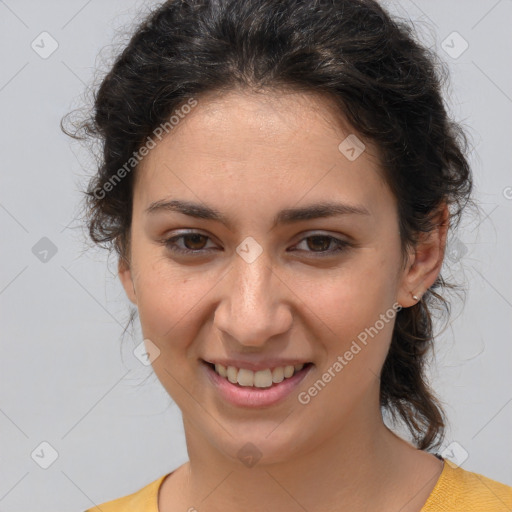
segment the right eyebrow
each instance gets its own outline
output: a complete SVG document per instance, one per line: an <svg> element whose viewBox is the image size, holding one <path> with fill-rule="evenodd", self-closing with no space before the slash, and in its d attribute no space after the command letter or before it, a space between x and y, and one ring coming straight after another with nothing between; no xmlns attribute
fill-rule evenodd
<svg viewBox="0 0 512 512"><path fill-rule="evenodd" d="M360 215L371 215L367 208L361 205L352 205L334 202L321 202L301 207L284 209L278 212L274 218L273 223L273 227L279 224L289 224L301 221L335 216L355 214ZM148 215L163 211L169 211L181 213L192 217L220 222L232 230L233 225L231 220L215 208L202 204L193 202L173 199L175 200L160 200L152 203L145 211Z"/></svg>

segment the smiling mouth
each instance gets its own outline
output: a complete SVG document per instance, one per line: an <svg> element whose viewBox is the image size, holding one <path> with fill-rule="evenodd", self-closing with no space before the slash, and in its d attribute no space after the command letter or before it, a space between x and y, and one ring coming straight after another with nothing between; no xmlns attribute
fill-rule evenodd
<svg viewBox="0 0 512 512"><path fill-rule="evenodd" d="M271 369L270 368L254 372L251 370L230 366L226 367L220 364L216 364L203 360L201 361L211 368L216 374L230 382L231 384L241 388L247 387L258 388L269 388L295 376L300 372L306 372L314 364L310 362L303 364L292 365L278 367Z"/></svg>

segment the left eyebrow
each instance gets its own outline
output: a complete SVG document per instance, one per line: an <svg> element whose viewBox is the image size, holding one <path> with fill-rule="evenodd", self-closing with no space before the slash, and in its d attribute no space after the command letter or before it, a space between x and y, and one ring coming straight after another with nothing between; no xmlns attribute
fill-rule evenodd
<svg viewBox="0 0 512 512"><path fill-rule="evenodd" d="M284 209L278 212L274 218L273 223L273 227L279 224L289 224L302 221L335 216L356 214L359 215L371 215L369 211L362 205L351 205L342 203L328 202L322 202L301 207ZM232 223L229 218L217 210L209 206L203 204L179 200L161 200L152 203L145 211L148 214L153 214L160 211L171 211L198 218L217 221L232 229Z"/></svg>

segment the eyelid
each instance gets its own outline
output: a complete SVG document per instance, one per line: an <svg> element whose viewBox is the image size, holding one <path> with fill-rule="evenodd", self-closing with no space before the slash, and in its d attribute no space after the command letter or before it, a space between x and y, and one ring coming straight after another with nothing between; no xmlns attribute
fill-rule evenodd
<svg viewBox="0 0 512 512"><path fill-rule="evenodd" d="M297 250L300 252L306 252L318 258L332 256L342 252L355 245L353 243L328 233L315 231L307 231L300 234L300 239L294 245L298 244L305 241L309 238L322 237L328 238L336 248L324 251L307 251ZM213 241L213 237L202 232L199 230L195 229L191 230L182 231L172 234L174 236L166 237L161 241L167 248L170 251L177 254L197 256L203 255L217 249L200 249L194 250L192 249L171 247L171 243L175 244L176 240L184 240L184 237L189 236L197 235L205 237L209 241Z"/></svg>

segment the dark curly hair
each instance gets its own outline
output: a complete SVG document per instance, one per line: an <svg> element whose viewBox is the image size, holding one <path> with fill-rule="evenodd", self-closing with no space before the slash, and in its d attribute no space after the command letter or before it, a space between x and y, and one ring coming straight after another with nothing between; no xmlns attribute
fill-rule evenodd
<svg viewBox="0 0 512 512"><path fill-rule="evenodd" d="M134 176L137 168L133 156L172 114L206 92L225 93L241 87L256 92L280 89L319 94L330 98L338 114L345 117L360 136L372 141L379 149L386 180L397 201L402 248L405 263L406 250L436 226L436 214L445 203L450 209L450 230L458 224L463 210L471 200L472 184L471 170L466 159L469 143L462 126L449 118L442 96L442 88L449 75L446 64L431 50L419 43L410 22L389 15L376 0L170 0L157 7L145 17L95 92L92 113L78 124L72 123L74 130L62 129L77 140L99 140L102 150L97 171L90 181L85 197L86 222L91 239L99 245L115 250L120 258L128 258ZM447 283L440 275L416 305L398 311L390 348L381 373L380 406L407 425L418 448L431 449L442 444L445 428L445 416L425 377L426 357L434 339L432 310L436 308L449 313L449 302L435 290L455 286ZM130 160L133 172L125 166Z"/></svg>

